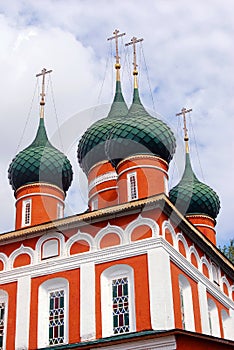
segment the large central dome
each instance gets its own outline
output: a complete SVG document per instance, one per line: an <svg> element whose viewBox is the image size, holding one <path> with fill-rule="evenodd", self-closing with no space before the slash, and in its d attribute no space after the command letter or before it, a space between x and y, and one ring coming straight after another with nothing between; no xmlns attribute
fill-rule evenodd
<svg viewBox="0 0 234 350"><path fill-rule="evenodd" d="M91 167L101 161L108 160L105 152L106 142L107 138L114 128L119 118L125 117L128 112L128 109L123 97L121 90L121 86L120 81L116 81L116 90L114 99L108 116L96 122L90 127L86 131L79 142L77 156L78 154L78 160L81 167L86 174L87 175Z"/></svg>
<svg viewBox="0 0 234 350"><path fill-rule="evenodd" d="M127 157L139 154L149 154L157 156L169 163L175 153L176 143L174 135L170 128L162 121L152 116L146 111L139 98L139 92L137 88L135 88L132 106L131 106L126 118L119 120L115 125L109 135L106 147L106 151L109 159L115 167L123 159Z"/></svg>

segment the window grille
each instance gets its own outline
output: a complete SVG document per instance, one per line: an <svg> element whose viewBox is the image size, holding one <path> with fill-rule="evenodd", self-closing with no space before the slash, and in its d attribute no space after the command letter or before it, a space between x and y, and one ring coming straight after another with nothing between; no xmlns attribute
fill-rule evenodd
<svg viewBox="0 0 234 350"><path fill-rule="evenodd" d="M49 293L49 345L55 345L64 343L64 290L58 290Z"/></svg>
<svg viewBox="0 0 234 350"><path fill-rule="evenodd" d="M113 317L113 332L114 334L118 334L125 333L130 331L129 316L129 299L128 284L128 280L127 276L122 278L112 280L112 295Z"/></svg>

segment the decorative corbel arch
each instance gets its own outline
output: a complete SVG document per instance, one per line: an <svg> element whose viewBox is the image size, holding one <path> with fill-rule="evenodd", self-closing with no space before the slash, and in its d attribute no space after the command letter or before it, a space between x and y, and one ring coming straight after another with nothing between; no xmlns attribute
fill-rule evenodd
<svg viewBox="0 0 234 350"><path fill-rule="evenodd" d="M186 257L187 258L188 258L189 252L189 247L187 242L183 234L182 233L178 233L176 237L177 244L177 248L179 251L179 242L180 240L183 244L185 249Z"/></svg>
<svg viewBox="0 0 234 350"><path fill-rule="evenodd" d="M230 284L225 275L223 276L222 276L220 280L221 284L221 289L225 294L224 285L225 284L227 288L228 296L230 295Z"/></svg>
<svg viewBox="0 0 234 350"><path fill-rule="evenodd" d="M6 254L2 253L0 253L0 261L2 261L3 265L3 270L1 271L7 270L8 266L8 258Z"/></svg>
<svg viewBox="0 0 234 350"><path fill-rule="evenodd" d="M35 264L35 251L30 247L25 247L22 243L21 246L19 248L12 252L10 256L9 257L9 269L12 269L14 264L15 259L20 255L22 254L26 254L30 256L31 260L30 266L31 265Z"/></svg>
<svg viewBox="0 0 234 350"><path fill-rule="evenodd" d="M66 247L66 253L68 257L70 254L70 250L73 244L78 241L82 240L86 241L89 245L90 247L90 251L94 251L97 250L96 242L94 240L92 236L87 233L83 232L82 233L79 229L78 232L76 234L69 238L65 245Z"/></svg>
<svg viewBox="0 0 234 350"><path fill-rule="evenodd" d="M209 276L208 278L211 279L211 274L212 276L211 270L211 266L205 255L201 257L200 261L200 265L199 269L202 274L203 272L203 264L207 267Z"/></svg>
<svg viewBox="0 0 234 350"><path fill-rule="evenodd" d="M142 217L140 213L139 215L135 220L128 224L128 225L125 230L126 240L128 241L125 243L130 243L131 241L131 235L134 229L140 226L145 225L150 227L152 231L152 237L154 237L154 238L159 236L159 226L153 219L149 218Z"/></svg>
<svg viewBox="0 0 234 350"><path fill-rule="evenodd" d="M58 240L60 244L60 252L59 256L61 257L65 257L66 256L65 243L64 236L62 233L58 232L55 232L51 233L47 233L40 237L37 242L36 245L36 252L37 262L40 262L41 260L41 248L44 242L50 239L58 239Z"/></svg>
<svg viewBox="0 0 234 350"><path fill-rule="evenodd" d="M100 247L100 243L102 239L106 234L111 233L115 233L120 239L120 245L126 243L127 243L124 236L125 236L124 233L123 229L117 226L112 225L111 226L109 222L106 227L102 228L95 237L95 242L97 249L101 249Z"/></svg>
<svg viewBox="0 0 234 350"><path fill-rule="evenodd" d="M193 254L195 255L197 262L199 271L200 269L200 263L201 265L200 257L194 245L192 245L189 247L189 251L188 258L189 260L192 264L191 255Z"/></svg>
<svg viewBox="0 0 234 350"><path fill-rule="evenodd" d="M165 240L166 238L166 230L167 228L170 232L172 236L173 244L173 246L177 246L176 233L171 223L169 223L171 222L167 220L162 223L162 235Z"/></svg>

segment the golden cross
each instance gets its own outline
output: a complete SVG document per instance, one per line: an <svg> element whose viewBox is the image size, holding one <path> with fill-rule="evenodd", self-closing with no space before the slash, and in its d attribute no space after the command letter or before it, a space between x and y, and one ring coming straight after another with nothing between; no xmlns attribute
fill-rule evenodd
<svg viewBox="0 0 234 350"><path fill-rule="evenodd" d="M133 74L136 75L138 74L137 70L136 55L136 43L141 42L145 39L142 39L144 38L138 39L135 37L134 36L131 40L131 42L125 44L125 46L133 45L133 63L134 69Z"/></svg>
<svg viewBox="0 0 234 350"><path fill-rule="evenodd" d="M109 40L107 41L115 39L116 53L116 57L115 55L116 61L116 67L117 69L120 68L120 64L119 60L120 58L118 48L118 38L122 37L123 36L127 34L125 33L123 33L119 34L119 30L115 29L114 33L113 31L114 36L110 37L106 40Z"/></svg>
<svg viewBox="0 0 234 350"><path fill-rule="evenodd" d="M186 144L186 152L188 153L189 150L188 145L188 139L189 141L188 135L188 131L186 123L186 113L188 113L192 111L192 109L190 109L182 108L181 112L176 114L176 116L181 116L182 114L183 118L184 128L183 127L184 131L184 140Z"/></svg>
<svg viewBox="0 0 234 350"><path fill-rule="evenodd" d="M41 99L40 104L41 106L45 105L45 99L44 101L45 93L45 75L52 72L52 70L47 71L46 68L43 68L40 74L39 72L36 76L37 77L42 76L42 91L40 95L41 95Z"/></svg>

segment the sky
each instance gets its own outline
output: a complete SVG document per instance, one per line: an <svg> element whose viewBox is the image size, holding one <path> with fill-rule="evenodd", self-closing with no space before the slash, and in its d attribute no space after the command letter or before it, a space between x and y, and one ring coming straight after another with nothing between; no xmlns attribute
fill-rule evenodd
<svg viewBox="0 0 234 350"><path fill-rule="evenodd" d="M188 121L191 157L194 171L199 179L207 184L218 193L221 203L221 210L217 219L217 241L219 245L227 244L234 236L233 222L234 192L233 180L234 176L234 164L232 154L234 150L234 107L233 103L234 87L234 9L232 0L199 0L195 1L175 0L116 1L100 0L44 0L10 1L0 0L0 75L1 79L0 116L1 120L0 137L1 158L0 163L0 233L14 230L15 203L14 194L9 184L7 172L9 165L16 154L30 144L35 136L39 118L39 93L37 75L44 67L54 70L47 81L47 89L45 119L48 135L55 145L67 155L73 165L74 179L66 199L66 215L72 215L87 210L87 181L77 162L76 154L78 141L88 126L98 119L106 116L114 94L114 43L107 40L116 28L127 34L119 41L122 67L121 74L123 94L128 105L132 103L132 50L123 46L134 36L145 39L138 47L139 87L142 102L149 111L163 119L173 130L177 139L177 152L170 166L170 188L177 183L183 171L184 159L182 124L176 115L183 107L192 108Z"/></svg>

